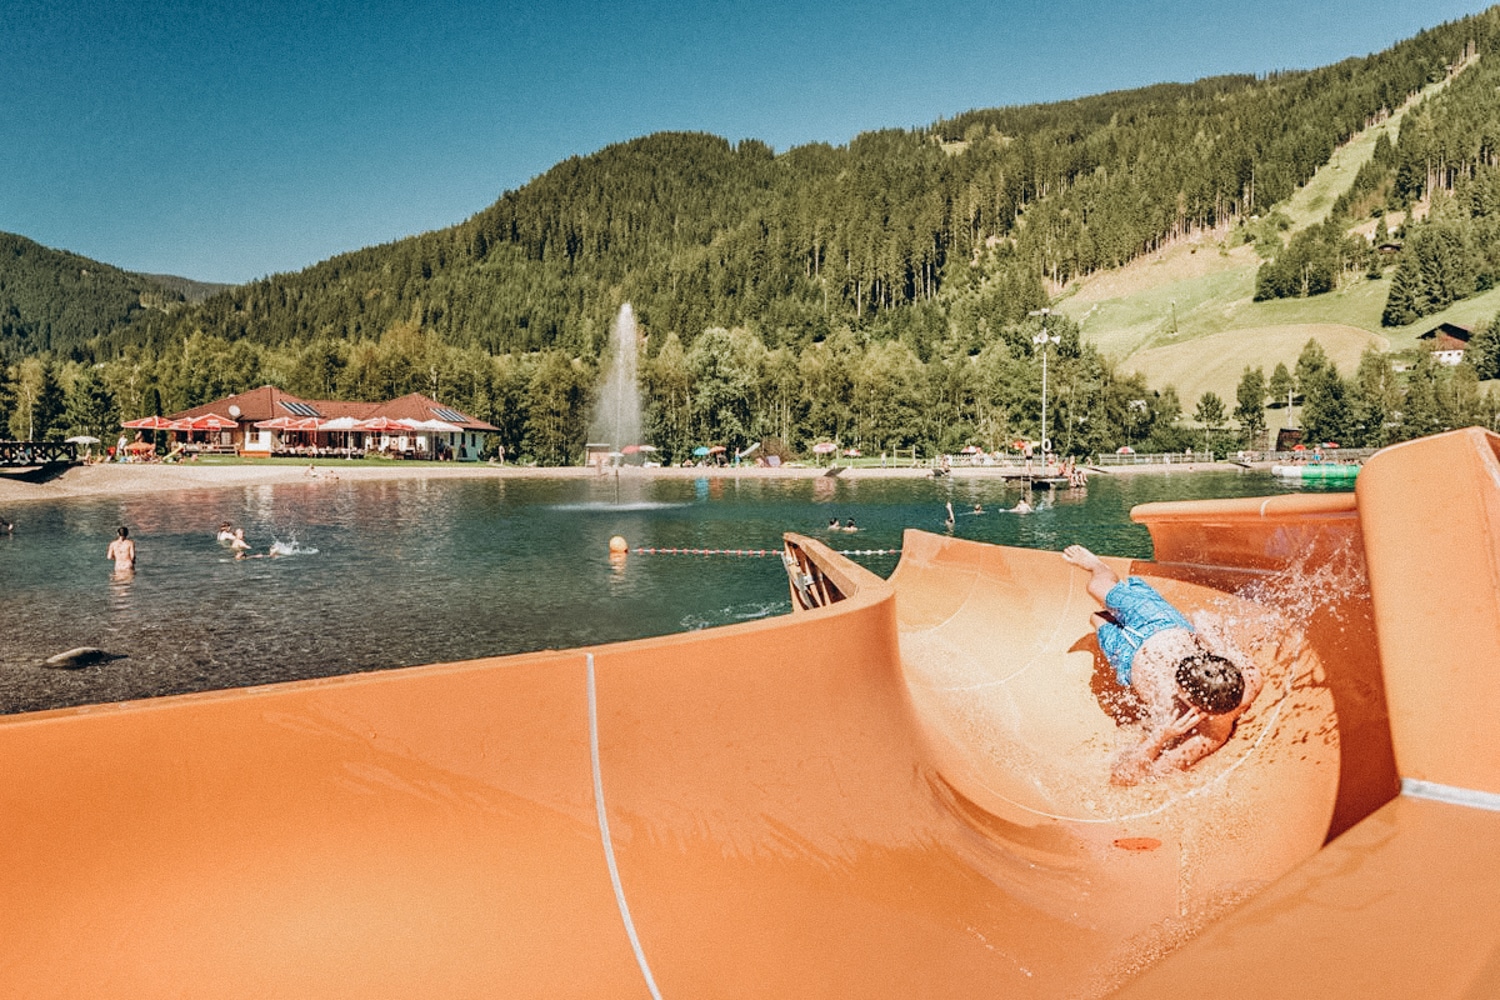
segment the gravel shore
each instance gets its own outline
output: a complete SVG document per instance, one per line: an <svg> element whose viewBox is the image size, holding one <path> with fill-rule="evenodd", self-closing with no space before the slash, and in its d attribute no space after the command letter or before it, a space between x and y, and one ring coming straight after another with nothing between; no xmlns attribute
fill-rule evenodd
<svg viewBox="0 0 1500 1000"><path fill-rule="evenodd" d="M79 497L149 493L177 490L309 482L309 467L277 464L196 464L174 465L112 463L73 467L46 482L28 482L10 475L0 475L0 504ZM613 468L602 472L588 467L549 468L467 464L446 466L393 463L389 466L341 465L336 460L317 466L318 478L352 481L367 480L481 478L583 478L617 474ZM700 478L705 477L767 479L816 478L830 474L825 467L709 467L620 468L618 476L634 478ZM1242 469L1231 463L1197 463L1172 465L1120 466L1089 474L1112 476ZM931 476L931 470L917 467L843 467L837 475L847 479L918 478ZM1016 478L1015 468L955 466L950 473L956 478Z"/></svg>

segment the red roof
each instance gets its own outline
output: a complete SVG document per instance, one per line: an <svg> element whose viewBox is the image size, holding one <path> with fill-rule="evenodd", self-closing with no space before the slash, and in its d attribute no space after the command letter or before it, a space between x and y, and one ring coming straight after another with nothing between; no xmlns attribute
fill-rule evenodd
<svg viewBox="0 0 1500 1000"><path fill-rule="evenodd" d="M230 396L171 414L172 419L192 418L206 415L212 412L238 419L242 424L292 414L281 404L285 402L306 403L302 399L275 387L267 385L244 393ZM230 406L238 406L239 414L230 413Z"/></svg>
<svg viewBox="0 0 1500 1000"><path fill-rule="evenodd" d="M438 420L454 424L468 431L498 431L496 427L485 422L476 420L457 410L419 393L412 393L377 406L372 414L389 417L393 419Z"/></svg>
<svg viewBox="0 0 1500 1000"><path fill-rule="evenodd" d="M307 400L269 385L171 414L171 419L193 418L213 413L235 417L243 425L280 417L303 418L314 414L328 420L346 416L361 420L383 415L392 419L439 420L454 424L467 431L498 431L493 425L475 419L420 393L414 393L383 403L329 400ZM230 406L238 406L238 415L230 413Z"/></svg>

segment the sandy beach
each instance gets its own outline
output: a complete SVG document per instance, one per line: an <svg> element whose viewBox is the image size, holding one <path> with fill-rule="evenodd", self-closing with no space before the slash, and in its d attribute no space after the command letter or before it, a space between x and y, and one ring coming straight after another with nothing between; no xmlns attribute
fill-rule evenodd
<svg viewBox="0 0 1500 1000"><path fill-rule="evenodd" d="M173 465L143 464L100 464L74 467L45 482L29 482L10 476L0 476L0 503L8 504L82 497L151 493L190 489L340 481L478 478L586 478L617 475L613 468L601 472L591 467L529 467L482 464L345 466L333 462L318 466L318 477L309 476L307 467L277 464ZM810 479L830 474L826 467L704 467L620 468L617 474L623 478L671 478ZM1238 464L1216 463L1124 466L1090 472L1090 476L1116 476L1242 469ZM932 475L928 468L908 467L846 467L838 472L840 479L924 478ZM981 478L990 479L1018 478L1015 468L958 465L950 471L955 479Z"/></svg>

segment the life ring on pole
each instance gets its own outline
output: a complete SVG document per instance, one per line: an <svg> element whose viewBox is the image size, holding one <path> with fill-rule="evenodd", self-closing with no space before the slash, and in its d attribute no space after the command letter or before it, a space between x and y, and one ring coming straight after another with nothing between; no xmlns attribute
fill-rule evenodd
<svg viewBox="0 0 1500 1000"><path fill-rule="evenodd" d="M1042 451L1044 456L1052 453L1052 444L1050 438L1044 438L1042 442Z"/></svg>

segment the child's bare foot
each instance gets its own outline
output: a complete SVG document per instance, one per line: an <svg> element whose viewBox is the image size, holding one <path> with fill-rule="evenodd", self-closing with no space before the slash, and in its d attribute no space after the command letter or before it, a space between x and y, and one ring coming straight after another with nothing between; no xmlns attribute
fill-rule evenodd
<svg viewBox="0 0 1500 1000"><path fill-rule="evenodd" d="M1065 560L1089 572L1105 567L1103 561L1096 555L1082 545L1075 544L1069 546L1063 550L1062 555Z"/></svg>

